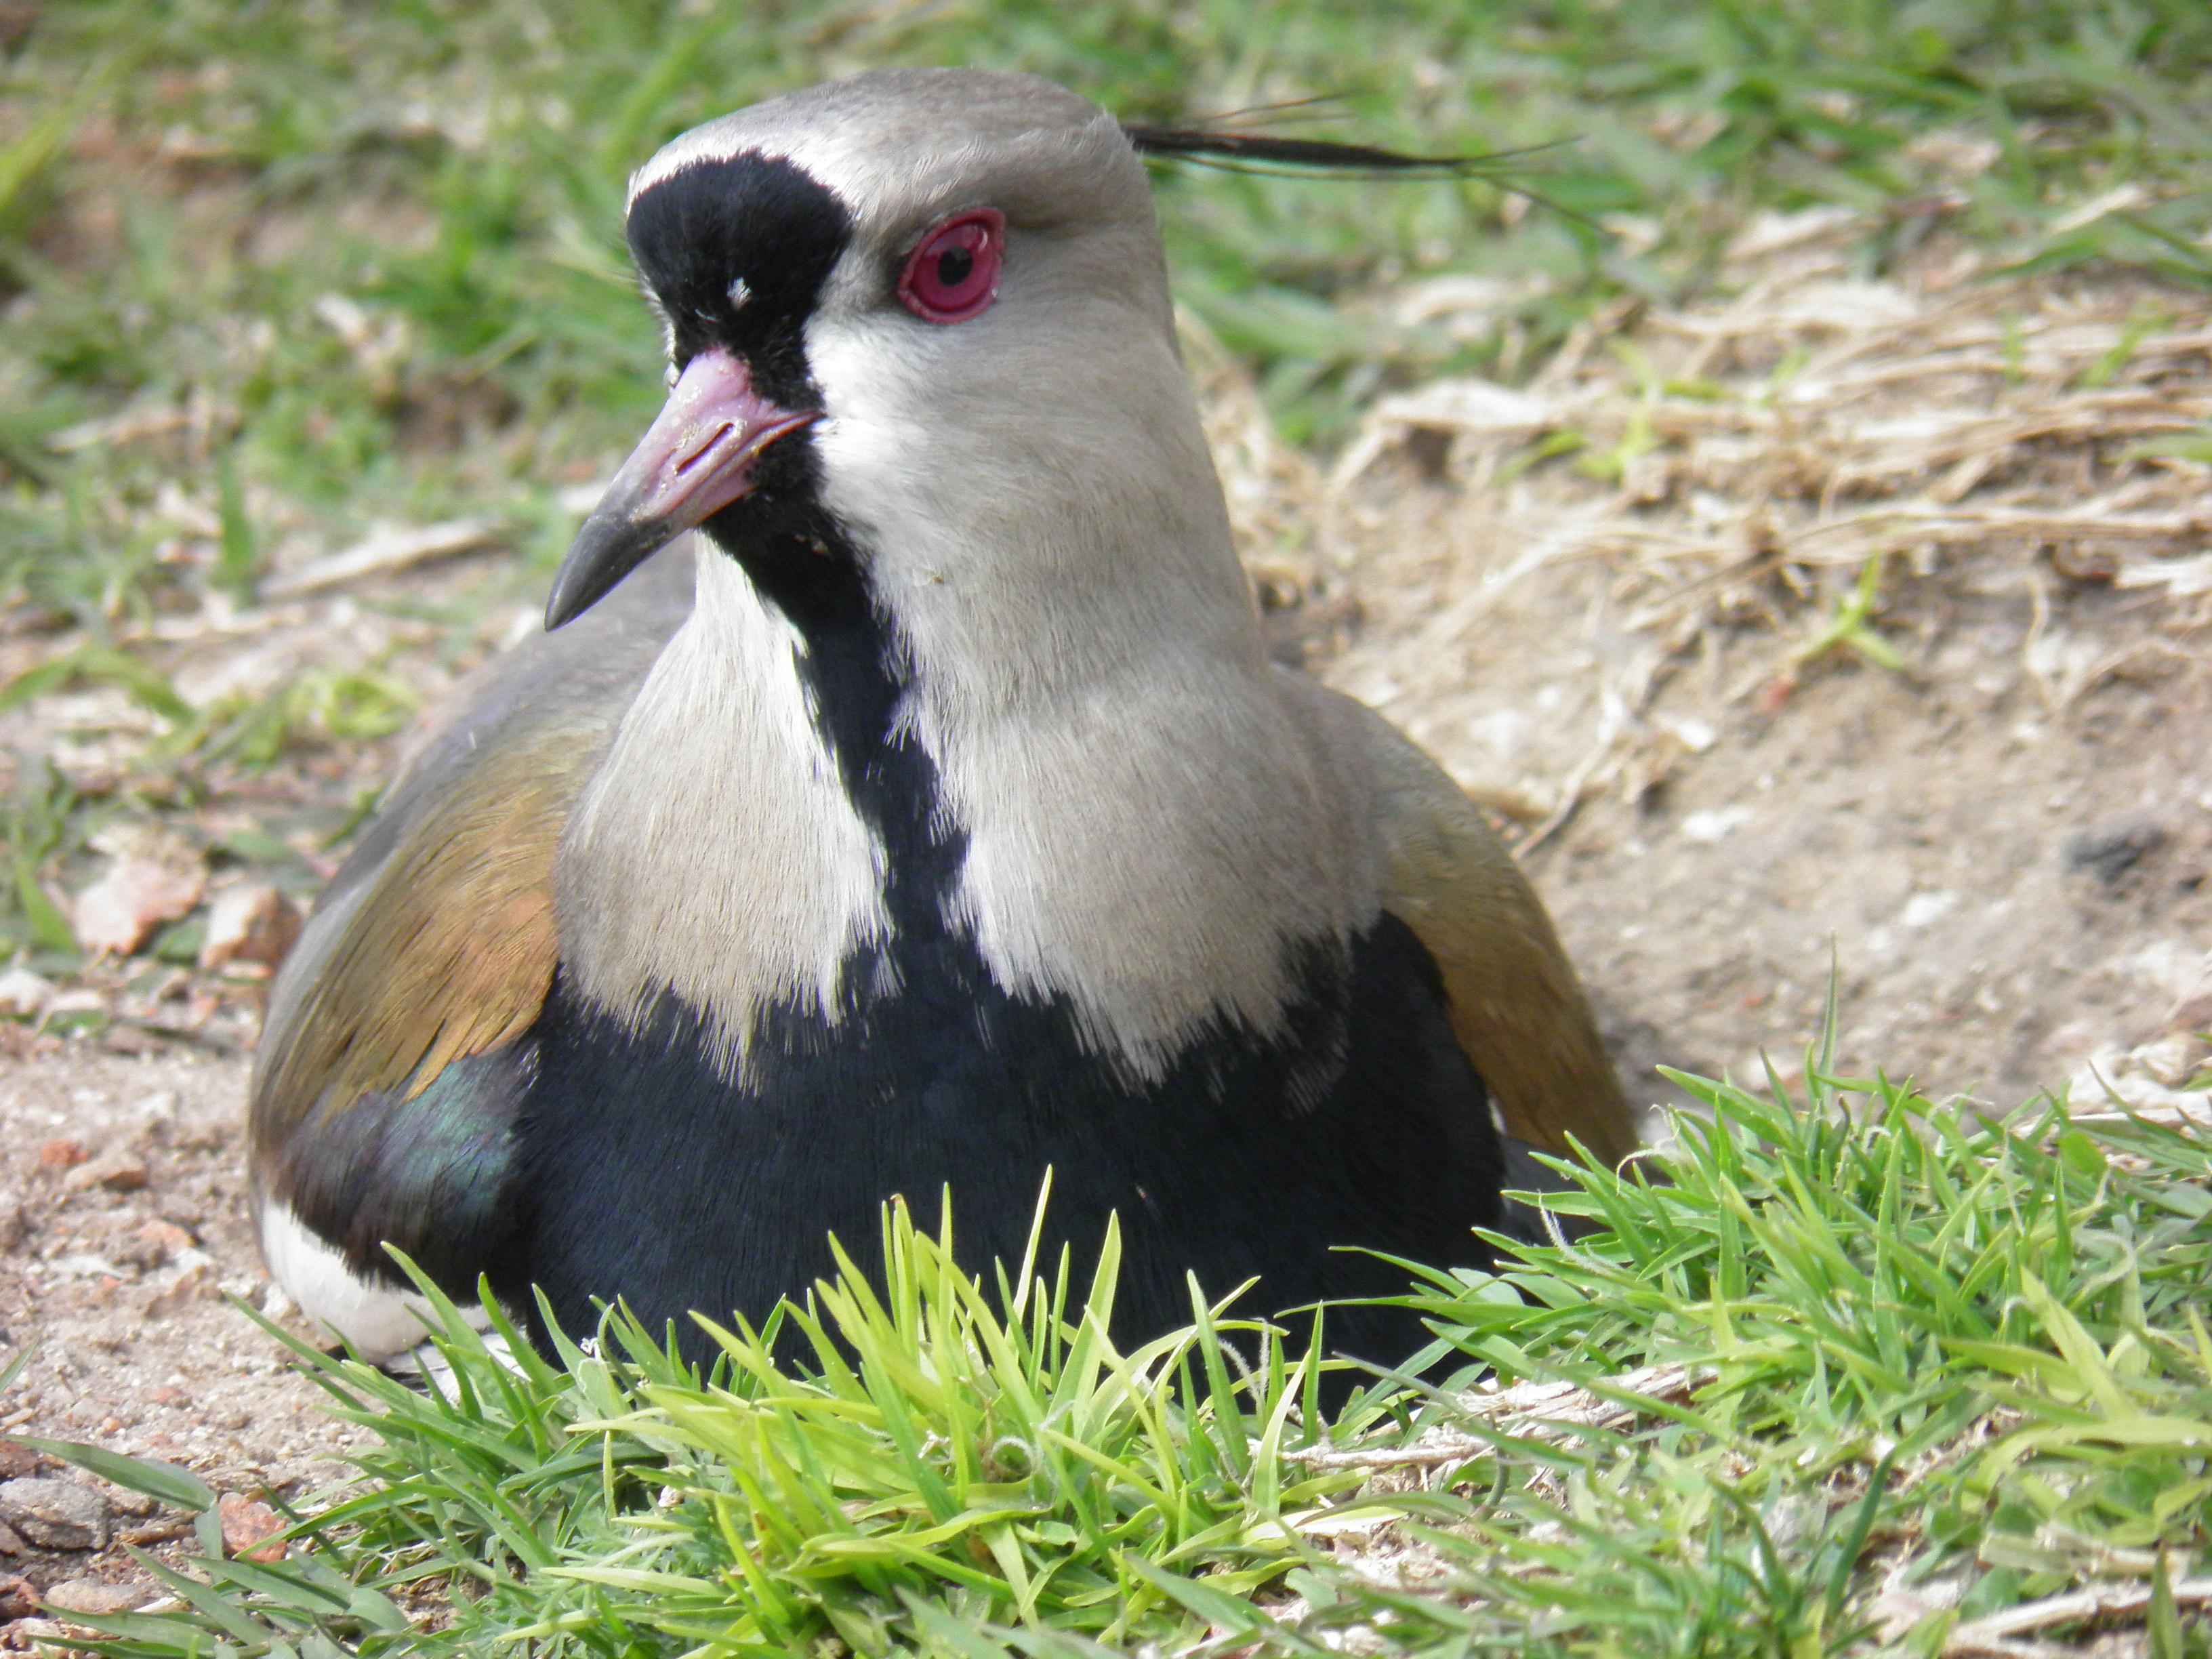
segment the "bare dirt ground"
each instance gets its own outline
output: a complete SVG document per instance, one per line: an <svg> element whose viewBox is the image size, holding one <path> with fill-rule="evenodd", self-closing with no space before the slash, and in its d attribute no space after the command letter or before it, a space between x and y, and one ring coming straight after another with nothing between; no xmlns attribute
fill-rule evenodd
<svg viewBox="0 0 2212 1659"><path fill-rule="evenodd" d="M1574 345L1526 392L1445 383L1386 402L1334 478L1311 485L1334 546L1338 601L1360 618L1321 672L1395 719L1512 826L1598 1005L1635 1097L1669 1099L1655 1064L1742 1079L1799 1073L1836 965L1844 1072L1909 1071L1929 1091L2010 1108L2047 1085L2098 1090L2087 1067L2131 1096L2189 1080L2199 1049L2173 1043L2130 1060L2128 1050L2212 1024L2212 748L2203 627L2212 617L2212 308L2195 299L2124 283L1983 283L1966 257L1933 255L1910 279L1854 280L1838 252L1850 227L1811 214L1755 230L1741 297L1724 310L1635 319L1623 335ZM1572 460L1528 465L1578 437Z"/></svg>
<svg viewBox="0 0 2212 1659"><path fill-rule="evenodd" d="M2212 751L2203 629L2212 617L2212 305L2132 282L1982 282L1967 257L1930 248L1911 272L1874 282L1844 267L1851 226L1813 215L1764 225L1738 249L1740 299L1689 316L1619 313L1585 332L1528 389L1446 383L1389 399L1328 477L1268 441L1248 392L1194 348L1233 503L1281 647L1403 724L1520 838L1640 1101L1677 1098L1653 1067L1795 1076L1838 964L1844 1070L1910 1070L1929 1090L2007 1106L2095 1067L2128 1098L2185 1103L2212 1011ZM243 1211L240 1127L258 983L135 959L33 994L0 1033L0 1316L10 1346L44 1345L0 1407L0 1431L83 1440L192 1465L228 1492L298 1494L331 1474L349 1438L222 1291L284 1313L260 1273ZM274 682L301 664L376 665L429 695L523 625L534 602L498 559L466 555L405 572L374 572L284 604L168 625L159 647L180 689ZM197 853L210 891L275 878L304 896L327 861L317 842L388 765L395 740L334 748L175 805L165 821ZM129 764L158 728L118 691L46 697L4 722L16 754L46 753L83 781ZM118 1548L46 1548L13 1521L0 1546L29 1589L116 1582L110 1605L152 1593ZM501 596L459 646L417 601L490 587ZM0 675L33 667L56 642L7 638ZM106 1535L158 1538L161 1516L113 1515ZM1431 313L1481 304L1479 292L1409 295Z"/></svg>
<svg viewBox="0 0 2212 1659"><path fill-rule="evenodd" d="M228 1304L272 1300L241 1200L242 1063L183 1054L118 1057L82 1046L9 1065L0 1104L6 1146L0 1232L10 1246L0 1279L0 1316L11 1348L38 1342L33 1362L1 1402L5 1431L82 1443L193 1468L233 1500L232 1535L243 1546L276 1520L269 1511L235 1513L271 1494L299 1497L342 1477L354 1432L319 1409L322 1395L293 1372L281 1350ZM158 1547L184 1535L185 1517L80 1476L15 1443L0 1443L0 1549L9 1553L0 1585L0 1617L30 1614L29 1591L84 1611L112 1611L147 1600L153 1589L122 1547ZM29 1483L66 1478L90 1492L89 1528L57 1532L37 1524L44 1493ZM19 1618L0 1644L27 1645L40 1625Z"/></svg>

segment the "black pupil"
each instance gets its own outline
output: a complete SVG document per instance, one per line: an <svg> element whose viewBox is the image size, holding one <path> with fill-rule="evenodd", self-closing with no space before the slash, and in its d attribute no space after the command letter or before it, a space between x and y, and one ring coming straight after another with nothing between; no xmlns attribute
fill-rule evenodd
<svg viewBox="0 0 2212 1659"><path fill-rule="evenodd" d="M939 255L937 264L937 276L940 283L948 288L957 288L968 279L975 266L973 252L963 246L954 246Z"/></svg>

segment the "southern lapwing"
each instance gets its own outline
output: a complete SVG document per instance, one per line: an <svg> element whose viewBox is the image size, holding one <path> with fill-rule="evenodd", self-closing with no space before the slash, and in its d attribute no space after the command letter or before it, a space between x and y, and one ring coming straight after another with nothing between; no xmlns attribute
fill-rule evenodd
<svg viewBox="0 0 2212 1659"><path fill-rule="evenodd" d="M1057 85L1019 75L904 70L866 74L745 109L676 139L633 179L626 234L667 343L669 400L575 539L538 635L484 670L410 759L275 984L251 1108L252 1183L268 1266L305 1313L378 1358L422 1339L386 1243L471 1300L480 1275L534 1325L533 1285L572 1333L620 1297L653 1326L692 1311L758 1319L830 1269L829 1235L866 1247L884 1199L951 1194L957 1239L973 1266L1018 1260L1049 1170L1048 1240L1091 1249L1115 1212L1125 1236L1118 1329L1140 1337L1189 1318L1188 1273L1216 1294L1256 1277L1249 1311L1399 1292L1404 1275L1372 1254L1480 1264L1514 1141L1617 1160L1634 1142L1620 1091L1545 911L1500 844L1441 769L1367 708L1268 662L1178 349L1142 146L1170 150ZM1333 1316L1330 1346L1389 1364L1420 1343L1410 1315L1370 1305Z"/></svg>

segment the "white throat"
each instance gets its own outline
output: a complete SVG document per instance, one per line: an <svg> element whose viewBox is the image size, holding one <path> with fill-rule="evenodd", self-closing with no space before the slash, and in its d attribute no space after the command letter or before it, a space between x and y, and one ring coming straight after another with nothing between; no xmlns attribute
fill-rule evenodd
<svg viewBox="0 0 2212 1659"><path fill-rule="evenodd" d="M556 921L568 984L591 1004L634 1025L665 988L707 1018L717 1064L741 1074L758 1012L781 1003L836 1020L842 964L884 931L882 850L845 795L832 758L815 726L796 665L804 642L731 558L701 538L694 611L655 664L572 816L556 860Z"/></svg>

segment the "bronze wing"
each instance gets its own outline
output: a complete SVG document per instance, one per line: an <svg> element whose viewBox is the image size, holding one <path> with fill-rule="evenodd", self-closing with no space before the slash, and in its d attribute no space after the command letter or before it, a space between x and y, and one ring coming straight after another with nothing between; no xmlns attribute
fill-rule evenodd
<svg viewBox="0 0 2212 1659"><path fill-rule="evenodd" d="M280 1203L365 1279L389 1276L386 1241L407 1251L437 1277L466 1289L498 1246L508 1134L533 1061L527 1040L554 976L553 860L567 815L653 661L691 607L692 553L689 538L656 556L589 614L556 634L534 635L464 682L413 749L356 848L329 886L276 981L254 1073L250 1121L251 1162L258 1205Z"/></svg>
<svg viewBox="0 0 2212 1659"><path fill-rule="evenodd" d="M1370 828L1378 845L1382 908L1411 927L1438 964L1449 998L1454 1033L1486 1085L1510 1135L1540 1151L1568 1157L1570 1136L1606 1164L1617 1164L1638 1144L1628 1107L1579 983L1540 899L1505 847L1448 775L1386 720L1354 701L1307 683L1299 697L1323 718L1326 740L1367 799Z"/></svg>

